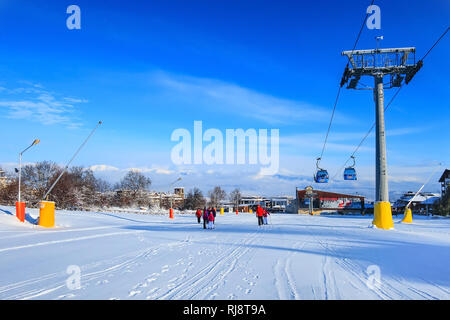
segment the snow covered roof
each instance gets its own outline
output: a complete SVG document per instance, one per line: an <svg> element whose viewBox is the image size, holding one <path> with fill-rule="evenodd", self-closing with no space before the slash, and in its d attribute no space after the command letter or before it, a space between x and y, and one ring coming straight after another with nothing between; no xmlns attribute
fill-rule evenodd
<svg viewBox="0 0 450 320"><path fill-rule="evenodd" d="M445 179L450 177L450 170L448 169L446 169L443 173L440 179L439 178L439 182L442 182L440 183L444 182Z"/></svg>
<svg viewBox="0 0 450 320"><path fill-rule="evenodd" d="M439 197L431 197L426 200L421 203L427 205L432 205L441 198Z"/></svg>

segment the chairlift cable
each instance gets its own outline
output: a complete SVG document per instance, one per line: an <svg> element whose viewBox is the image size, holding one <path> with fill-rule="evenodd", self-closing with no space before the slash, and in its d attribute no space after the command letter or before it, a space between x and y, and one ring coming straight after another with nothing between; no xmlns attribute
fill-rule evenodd
<svg viewBox="0 0 450 320"><path fill-rule="evenodd" d="M329 135L334 117L336 109L337 104L340 96L342 86L339 86L338 92L335 101L332 113L327 131L323 146L320 157L318 159L318 163L322 159L326 146ZM354 51L359 41L361 35L364 28L364 26L369 15L369 13L366 13L366 15L360 29L352 49L352 51ZM347 69L349 65L349 61L348 60L346 67ZM370 6L372 6L374 2L374 0L372 0Z"/></svg>
<svg viewBox="0 0 450 320"><path fill-rule="evenodd" d="M434 44L428 51L424 56L422 59L419 60L423 61L426 57L432 50L440 41L445 35L448 31L449 31L450 27L447 27L446 31L444 32Z"/></svg>

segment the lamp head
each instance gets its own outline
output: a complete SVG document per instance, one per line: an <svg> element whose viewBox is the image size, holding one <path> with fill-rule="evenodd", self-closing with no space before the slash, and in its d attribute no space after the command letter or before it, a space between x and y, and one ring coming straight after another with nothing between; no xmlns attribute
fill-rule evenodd
<svg viewBox="0 0 450 320"><path fill-rule="evenodd" d="M37 140L34 140L32 144L33 146L38 144L39 142L40 144L40 140L39 139L35 139Z"/></svg>

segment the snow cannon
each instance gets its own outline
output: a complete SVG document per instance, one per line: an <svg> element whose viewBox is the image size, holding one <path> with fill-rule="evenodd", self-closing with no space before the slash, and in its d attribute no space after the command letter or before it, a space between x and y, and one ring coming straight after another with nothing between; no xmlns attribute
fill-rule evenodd
<svg viewBox="0 0 450 320"><path fill-rule="evenodd" d="M404 215L404 219L403 217L402 223L412 223L412 212L410 208L406 207L405 210Z"/></svg>
<svg viewBox="0 0 450 320"><path fill-rule="evenodd" d="M40 204L40 208L39 225L43 227L49 228L53 228L55 225L55 202L49 201L41 201Z"/></svg>
<svg viewBox="0 0 450 320"><path fill-rule="evenodd" d="M169 217L170 219L174 219L174 215L173 208L170 208L169 213Z"/></svg>
<svg viewBox="0 0 450 320"><path fill-rule="evenodd" d="M24 222L25 220L25 202L21 202L17 201L16 204L16 215L19 220L19 221Z"/></svg>
<svg viewBox="0 0 450 320"><path fill-rule="evenodd" d="M376 202L374 208L374 219L372 224L378 228L381 229L393 229L394 226L393 223L391 204L389 202L381 201L380 202Z"/></svg>

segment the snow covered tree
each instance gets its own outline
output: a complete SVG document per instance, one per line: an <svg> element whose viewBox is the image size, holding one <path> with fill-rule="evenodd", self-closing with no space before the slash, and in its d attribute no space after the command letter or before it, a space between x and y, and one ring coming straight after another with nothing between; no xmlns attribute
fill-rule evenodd
<svg viewBox="0 0 450 320"><path fill-rule="evenodd" d="M140 172L132 170L130 170L121 181L120 185L122 189L131 191L134 197L136 196L139 191L143 191L149 188L152 182L150 178L146 177L145 175Z"/></svg>

